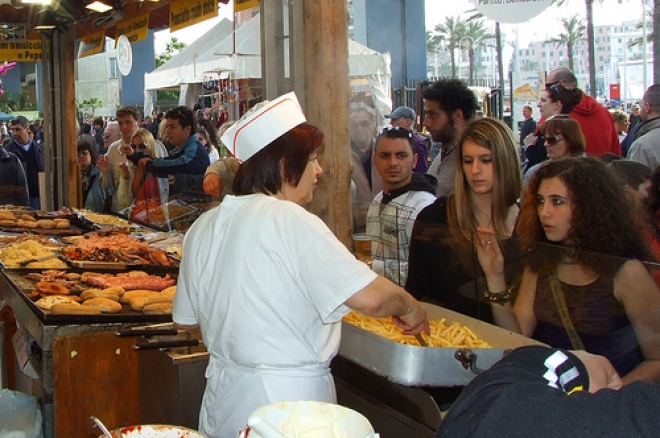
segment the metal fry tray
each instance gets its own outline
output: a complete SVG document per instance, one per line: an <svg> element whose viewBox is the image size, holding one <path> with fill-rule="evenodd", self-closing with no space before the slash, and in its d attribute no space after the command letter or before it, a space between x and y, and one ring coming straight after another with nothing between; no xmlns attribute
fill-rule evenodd
<svg viewBox="0 0 660 438"><path fill-rule="evenodd" d="M480 372L489 368L503 357L509 350L526 345L543 345L537 341L481 321L428 303L424 303L430 319L446 318L448 325L456 321L468 327L477 335L489 343L492 348L453 348L423 347L400 344L375 334L346 322L342 322L342 337L339 351L339 355L393 382L409 387L442 387L463 386L467 384Z"/></svg>

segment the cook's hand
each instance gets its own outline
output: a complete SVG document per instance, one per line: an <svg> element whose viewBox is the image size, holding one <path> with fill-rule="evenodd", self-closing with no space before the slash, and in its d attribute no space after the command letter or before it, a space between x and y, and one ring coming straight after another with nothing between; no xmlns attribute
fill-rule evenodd
<svg viewBox="0 0 660 438"><path fill-rule="evenodd" d="M475 235L475 245L479 262L482 269L486 277L490 277L503 274L504 270L504 258L498 240L492 230L479 227L477 227L477 232Z"/></svg>
<svg viewBox="0 0 660 438"><path fill-rule="evenodd" d="M581 350L571 352L583 362L589 374L590 382L589 392L594 393L601 389L605 388L618 390L623 386L621 378L608 359L604 357L588 353Z"/></svg>
<svg viewBox="0 0 660 438"><path fill-rule="evenodd" d="M205 176L203 183L203 188L204 192L211 196L220 197L221 193L222 183L221 179L218 175L213 173L210 173Z"/></svg>
<svg viewBox="0 0 660 438"><path fill-rule="evenodd" d="M127 157L131 157L134 153L134 151L131 145L123 144L120 147L120 152L124 153Z"/></svg>
<svg viewBox="0 0 660 438"><path fill-rule="evenodd" d="M393 317L392 318L393 323L398 327L403 330L403 334L416 334L424 331L428 336L430 333L429 323L426 308L413 298L411 296L412 303L410 309L406 314Z"/></svg>
<svg viewBox="0 0 660 438"><path fill-rule="evenodd" d="M107 155L102 155L98 158L96 166L99 170L103 172L107 172L110 168L110 165L107 158Z"/></svg>
<svg viewBox="0 0 660 438"><path fill-rule="evenodd" d="M536 136L533 134L529 134L524 138L523 143L525 147L528 147L535 144L537 141L537 136Z"/></svg>
<svg viewBox="0 0 660 438"><path fill-rule="evenodd" d="M140 169L145 170L146 170L146 167L147 163L151 161L151 159L147 157L146 157L139 160L139 165Z"/></svg>

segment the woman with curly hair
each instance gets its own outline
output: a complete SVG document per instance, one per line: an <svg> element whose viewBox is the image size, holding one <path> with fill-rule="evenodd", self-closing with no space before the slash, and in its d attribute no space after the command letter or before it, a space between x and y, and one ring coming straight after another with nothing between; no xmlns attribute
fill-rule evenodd
<svg viewBox="0 0 660 438"><path fill-rule="evenodd" d="M540 168L525 194L517 231L528 260L513 308L509 302L512 292L503 274L504 261L497 242L491 239L486 229L480 229L477 253L487 279L488 287L485 294L491 298L495 320L498 325L558 348L581 349L607 357L627 383L636 380L660 381L660 292L646 268L638 259L653 259L637 224L635 203L603 162L594 158L567 158L550 162Z"/></svg>
<svg viewBox="0 0 660 438"><path fill-rule="evenodd" d="M409 273L405 288L415 297L487 321L492 321L490 305L480 296L485 286L474 252L473 237L478 227L491 228L500 238L507 254L508 268L514 266L513 260L518 256L517 248L510 238L515 228L519 210L516 200L520 197L521 189L520 163L518 156L516 142L510 129L502 121L492 118L485 118L471 122L466 128L456 148L456 160L455 191L447 197L441 197L421 211L415 221L412 234L409 253Z"/></svg>
<svg viewBox="0 0 660 438"><path fill-rule="evenodd" d="M550 160L559 159L567 157L577 157L584 156L586 149L586 142L580 126L577 121L564 117L558 117L547 121L541 125L540 131L544 139L544 146L547 152L547 156ZM524 176L523 183L524 188L527 187L531 178L545 162L540 162L528 169Z"/></svg>

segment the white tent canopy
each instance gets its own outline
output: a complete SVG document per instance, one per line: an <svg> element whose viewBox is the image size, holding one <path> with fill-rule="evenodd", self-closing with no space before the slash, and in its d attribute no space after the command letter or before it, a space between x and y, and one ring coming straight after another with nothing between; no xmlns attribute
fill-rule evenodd
<svg viewBox="0 0 660 438"><path fill-rule="evenodd" d="M260 33L260 18L258 14L233 32L220 39L209 35L215 28L200 37L197 41L218 41L214 44L204 44L204 51L200 42L195 50L184 53L190 46L157 69L150 73L145 74L145 90L155 90L180 86L182 93L180 104L190 104L196 102L196 96L190 96L188 84L201 84L214 74L226 72L234 79L261 78ZM349 74L352 79L360 78L366 80L373 95L376 106L381 115L388 114L391 110L391 92L390 88L391 76L391 61L389 53L380 53L349 39ZM150 93L145 91L145 108L150 107Z"/></svg>

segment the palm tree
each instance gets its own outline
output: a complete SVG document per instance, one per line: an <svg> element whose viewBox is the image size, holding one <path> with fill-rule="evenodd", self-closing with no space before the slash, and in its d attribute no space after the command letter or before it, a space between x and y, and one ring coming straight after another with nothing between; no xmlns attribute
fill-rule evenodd
<svg viewBox="0 0 660 438"><path fill-rule="evenodd" d="M584 33L586 29L585 25L582 24L577 15L567 19L562 17L561 21L564 28L565 32L560 33L559 37L551 38L546 41L546 43L551 43L555 44L558 49L563 45L565 45L567 49L568 61L568 68L572 71L574 70L573 55L573 49L576 42L584 39Z"/></svg>
<svg viewBox="0 0 660 438"><path fill-rule="evenodd" d="M530 61L523 64L522 69L522 70L527 71L534 72L539 70L540 69L540 65L537 61L531 60Z"/></svg>
<svg viewBox="0 0 660 438"><path fill-rule="evenodd" d="M455 49L457 48L463 31L464 25L459 17L446 17L445 23L436 25L434 29L434 36L431 38L436 45L444 42L450 54L451 72L451 77L456 78ZM427 39L428 44L429 39Z"/></svg>
<svg viewBox="0 0 660 438"><path fill-rule="evenodd" d="M485 26L483 20L473 20L467 22L464 28L463 33L459 41L465 39L469 41L468 51L469 59L469 83L472 84L474 80L474 63L475 51L486 47L486 43L490 40L494 39L495 35L489 33Z"/></svg>

